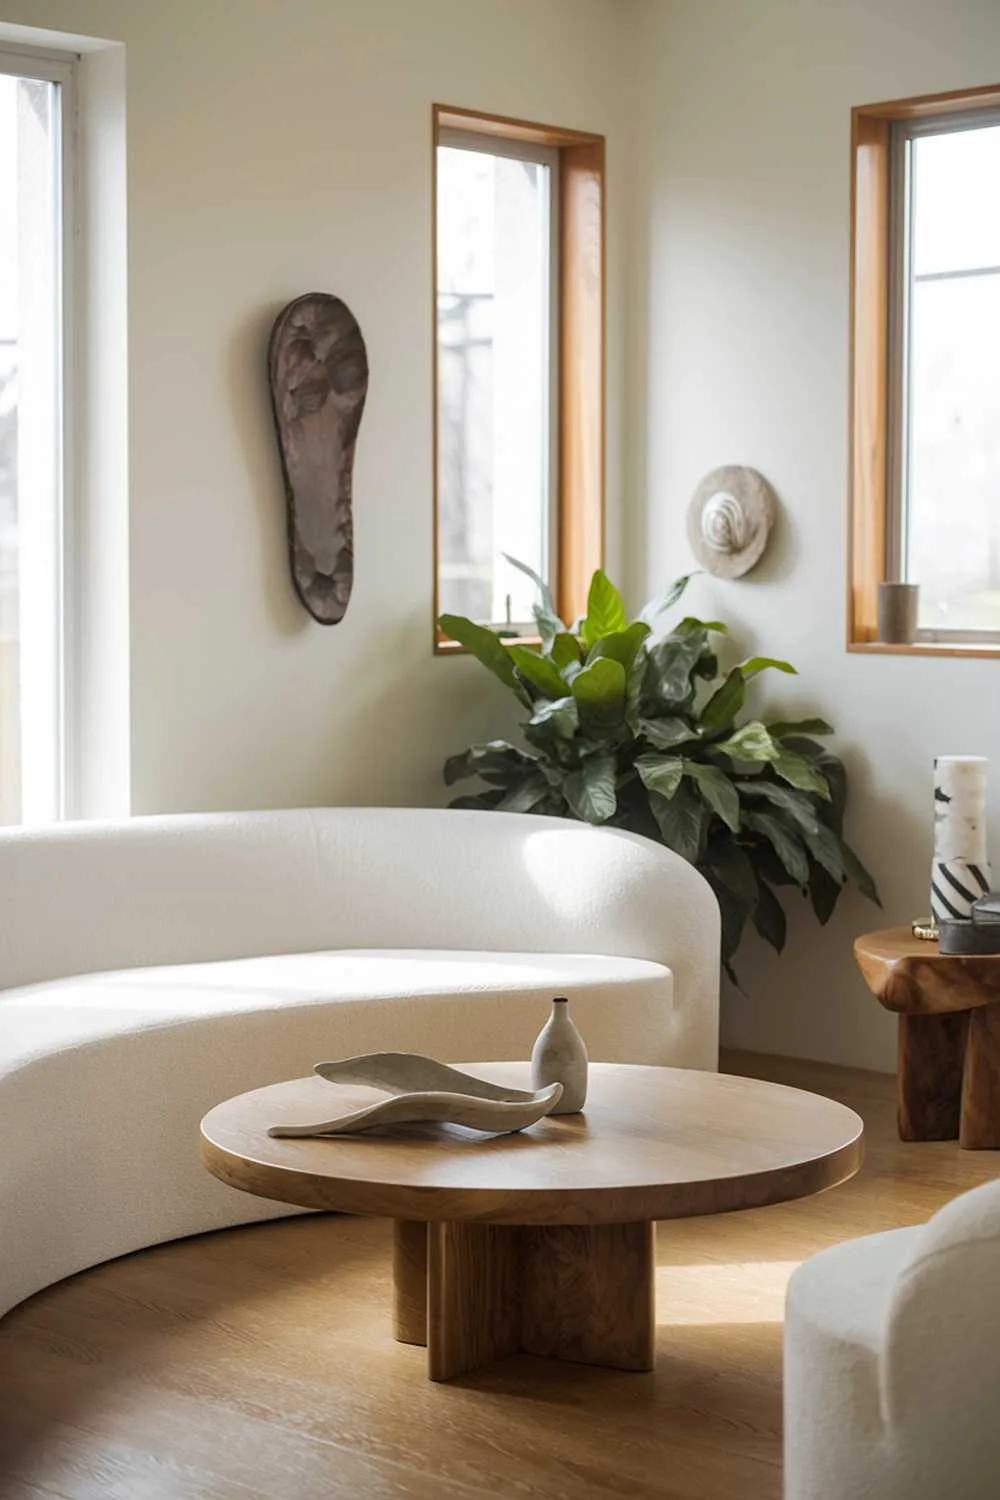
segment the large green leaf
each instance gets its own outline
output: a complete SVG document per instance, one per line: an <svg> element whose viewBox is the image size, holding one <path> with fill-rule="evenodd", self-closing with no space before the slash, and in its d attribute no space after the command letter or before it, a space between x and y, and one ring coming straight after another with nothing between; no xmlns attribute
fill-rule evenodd
<svg viewBox="0 0 1000 1500"><path fill-rule="evenodd" d="M530 566L506 553L502 553L506 561L533 581L539 590L540 602L532 605L532 612L538 626L544 650L548 652L556 635L565 632L565 627L558 615L551 587Z"/></svg>
<svg viewBox="0 0 1000 1500"><path fill-rule="evenodd" d="M816 805L806 796L787 787L762 780L742 780L736 783L741 796L766 800L788 813L805 834L812 834L819 830L821 823Z"/></svg>
<svg viewBox="0 0 1000 1500"><path fill-rule="evenodd" d="M764 880L759 878L758 883L758 899L752 914L752 921L759 935L780 954L784 949L787 930L787 920L779 900Z"/></svg>
<svg viewBox="0 0 1000 1500"><path fill-rule="evenodd" d="M674 627L671 633L676 635L694 630L703 630L709 633L715 633L728 634L728 628L725 623L718 620L706 621L694 616L686 616Z"/></svg>
<svg viewBox="0 0 1000 1500"><path fill-rule="evenodd" d="M703 799L734 833L740 825L740 805L739 796L730 778L719 768L706 763L686 759L683 763L684 773L694 780Z"/></svg>
<svg viewBox="0 0 1000 1500"><path fill-rule="evenodd" d="M700 854L709 816L702 801L688 785L683 782L670 800L654 791L649 791L649 802L663 842L690 863L697 863Z"/></svg>
<svg viewBox="0 0 1000 1500"><path fill-rule="evenodd" d="M537 625L542 647L544 653L550 653L554 642L560 635L566 633L564 624L558 616L546 610L544 606L536 604L532 608L532 613Z"/></svg>
<svg viewBox="0 0 1000 1500"><path fill-rule="evenodd" d="M775 773L782 779L798 790L814 793L826 800L830 800L830 788L825 778L813 763L785 746L781 746L779 753L771 758L770 763Z"/></svg>
<svg viewBox="0 0 1000 1500"><path fill-rule="evenodd" d="M588 653L587 663L605 657L619 661L627 673L632 666L645 638L650 634L650 628L645 622L636 621L623 630L614 632L597 640Z"/></svg>
<svg viewBox="0 0 1000 1500"><path fill-rule="evenodd" d="M704 734L715 734L731 723L744 704L746 691L743 677L739 668L731 671L719 688L706 703L699 716L699 727Z"/></svg>
<svg viewBox="0 0 1000 1500"><path fill-rule="evenodd" d="M811 856L826 872L834 880L842 885L846 880L846 871L842 851L843 847L840 840L832 830L821 823L816 832L806 835L806 842Z"/></svg>
<svg viewBox="0 0 1000 1500"><path fill-rule="evenodd" d="M863 895L880 907L882 904L873 878L851 847L841 840L840 850L846 874L855 882Z"/></svg>
<svg viewBox="0 0 1000 1500"><path fill-rule="evenodd" d="M788 813L800 831L810 855L836 881L843 882L846 874L841 842L835 833L823 823L816 806L807 796L787 788L764 782L745 781L738 784L743 795L751 799L761 797Z"/></svg>
<svg viewBox="0 0 1000 1500"><path fill-rule="evenodd" d="M645 670L642 683L642 691L645 696L669 704L679 704L690 698L692 691L690 679L693 670L704 650L707 638L703 631L693 631L678 637L670 636L647 649Z"/></svg>
<svg viewBox="0 0 1000 1500"><path fill-rule="evenodd" d="M843 888L842 884L830 876L820 865L813 863L811 867L808 895L815 914L821 925L825 925L832 915Z"/></svg>
<svg viewBox="0 0 1000 1500"><path fill-rule="evenodd" d="M565 683L554 663L526 646L514 644L506 648L514 664L524 677L547 698L554 701L565 696Z"/></svg>
<svg viewBox="0 0 1000 1500"><path fill-rule="evenodd" d="M774 741L765 726L757 721L750 721L737 729L724 740L716 742L712 748L725 754L735 760L761 763L774 761L781 752L781 746Z"/></svg>
<svg viewBox="0 0 1000 1500"><path fill-rule="evenodd" d="M748 851L756 868L765 880L772 886L794 886L798 884L786 871L771 845L765 842L748 845Z"/></svg>
<svg viewBox="0 0 1000 1500"><path fill-rule="evenodd" d="M530 695L517 679L510 654L495 632L474 622L466 617L448 614L439 617L438 623L444 634L466 648L527 706L531 705Z"/></svg>
<svg viewBox="0 0 1000 1500"><path fill-rule="evenodd" d="M539 704L525 727L526 736L534 743L555 739L570 740L579 728L579 710L575 699L571 696L565 696L554 701L547 701Z"/></svg>
<svg viewBox="0 0 1000 1500"><path fill-rule="evenodd" d="M523 813L530 812L549 797L550 789L546 780L540 774L527 779L519 786L512 788L498 805L497 810L502 811Z"/></svg>
<svg viewBox="0 0 1000 1500"><path fill-rule="evenodd" d="M590 647L603 637L625 630L628 621L621 595L602 569L597 569L592 577L588 594L587 611L581 626L581 635L586 646Z"/></svg>
<svg viewBox="0 0 1000 1500"><path fill-rule="evenodd" d="M772 658L755 656L747 659L738 667L745 679L749 680L765 670L772 669L788 674L797 675L797 669L788 662Z"/></svg>
<svg viewBox="0 0 1000 1500"><path fill-rule="evenodd" d="M636 758L635 765L641 779L649 791L654 792L667 799L673 798L680 785L684 771L684 761L679 757L673 757L645 754Z"/></svg>
<svg viewBox="0 0 1000 1500"><path fill-rule="evenodd" d="M783 738L790 735L829 735L835 732L832 726L822 719L814 718L797 721L777 721L767 726L770 733L774 738Z"/></svg>
<svg viewBox="0 0 1000 1500"><path fill-rule="evenodd" d="M824 813L824 818L838 833L842 832L843 817L847 800L847 777L842 761L824 746L814 740L800 736L790 736L781 742L783 746L808 760L827 782L830 795L828 807Z"/></svg>
<svg viewBox="0 0 1000 1500"><path fill-rule="evenodd" d="M744 902L748 909L757 901L757 882L752 863L747 853L735 840L726 837L713 839L710 843L706 852L704 863L724 885Z"/></svg>
<svg viewBox="0 0 1000 1500"><path fill-rule="evenodd" d="M721 954L723 965L732 982L739 985L731 962L740 943L745 925L753 904L734 892L716 873L708 863L701 863L699 868L711 886L718 904L721 918Z"/></svg>
<svg viewBox="0 0 1000 1500"><path fill-rule="evenodd" d="M626 674L620 662L607 658L601 658L584 667L574 678L571 685L571 691L579 710L581 727L587 732L600 737L613 733L621 727L625 702Z"/></svg>
<svg viewBox="0 0 1000 1500"><path fill-rule="evenodd" d="M537 759L505 741L494 741L474 746L462 753L451 757L444 764L444 780L446 785L451 785L460 780L476 775L493 784L503 786L520 779L537 768Z"/></svg>
<svg viewBox="0 0 1000 1500"><path fill-rule="evenodd" d="M526 576L537 586L542 604L549 613L556 614L556 608L553 593L548 583L534 570L527 564L504 552L502 555L509 564Z"/></svg>
<svg viewBox="0 0 1000 1500"><path fill-rule="evenodd" d="M766 838L778 857L784 869L800 887L805 887L809 877L809 862L804 847L795 832L784 825L777 816L764 812L750 811L745 814L744 823L747 828Z"/></svg>
<svg viewBox="0 0 1000 1500"><path fill-rule="evenodd" d="M678 602L684 593L691 579L696 574L692 573L680 577L671 584L663 595L656 598L646 605L640 613L639 619L651 624L661 614Z"/></svg>
<svg viewBox="0 0 1000 1500"><path fill-rule="evenodd" d="M450 809L467 810L496 810L499 803L503 800L505 793L501 788L492 788L479 793L459 796L451 800L448 805Z"/></svg>
<svg viewBox="0 0 1000 1500"><path fill-rule="evenodd" d="M566 779L563 790L571 811L579 819L594 824L604 823L614 815L617 806L616 787L616 764L614 755L599 755L586 760L579 770L569 775Z"/></svg>
<svg viewBox="0 0 1000 1500"><path fill-rule="evenodd" d="M675 715L659 719L641 718L635 721L633 726L637 736L644 737L659 750L668 750L684 743L695 743L698 739L698 730L688 721Z"/></svg>
<svg viewBox="0 0 1000 1500"><path fill-rule="evenodd" d="M550 659L557 668L561 670L574 663L579 663L581 659L581 653L578 639L568 632L562 631L553 638L549 651Z"/></svg>

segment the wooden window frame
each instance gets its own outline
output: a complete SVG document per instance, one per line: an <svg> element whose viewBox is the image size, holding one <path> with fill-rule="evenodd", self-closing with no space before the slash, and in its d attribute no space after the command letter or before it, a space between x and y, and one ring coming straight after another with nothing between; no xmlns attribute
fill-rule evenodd
<svg viewBox="0 0 1000 1500"><path fill-rule="evenodd" d="M893 400L892 288L893 222L892 124L1000 107L1000 84L986 87L856 107L852 112L851 153L850 364L850 507L848 564L848 651L869 653L985 657L1000 656L1000 642L965 639L890 644L877 641L877 585L886 578L890 559L890 440Z"/></svg>
<svg viewBox="0 0 1000 1500"><path fill-rule="evenodd" d="M437 229L437 147L442 130L550 147L559 155L559 208L556 239L559 297L556 442L558 453L556 494L557 568L554 591L559 615L568 622L585 612L590 576L603 562L605 530L605 139L601 135L559 128L435 103L432 110L432 333L434 553L433 640L435 653L450 654L464 650L439 630L439 497L436 245ZM519 643L532 643L532 637L518 636Z"/></svg>

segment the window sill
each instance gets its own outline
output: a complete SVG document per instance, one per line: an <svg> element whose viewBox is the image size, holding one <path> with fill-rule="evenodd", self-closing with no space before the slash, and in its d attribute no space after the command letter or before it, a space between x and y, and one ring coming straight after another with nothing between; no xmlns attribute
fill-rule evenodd
<svg viewBox="0 0 1000 1500"><path fill-rule="evenodd" d="M977 645L971 642L946 643L942 642L887 643L875 641L849 641L847 647L848 653L883 655L898 655L991 658L1000 657L1000 641Z"/></svg>
<svg viewBox="0 0 1000 1500"><path fill-rule="evenodd" d="M449 638L436 635L434 643L434 654L446 656L457 655L470 655L468 649L460 643ZM523 645L533 648L540 648L542 643L539 635L502 638L502 643L513 645Z"/></svg>

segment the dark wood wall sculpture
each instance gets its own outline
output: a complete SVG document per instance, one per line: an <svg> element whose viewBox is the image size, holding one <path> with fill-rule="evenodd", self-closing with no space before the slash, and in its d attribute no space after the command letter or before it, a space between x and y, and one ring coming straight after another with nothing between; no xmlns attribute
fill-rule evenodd
<svg viewBox="0 0 1000 1500"><path fill-rule="evenodd" d="M368 387L367 353L359 325L344 301L329 294L309 293L290 303L279 315L272 329L268 357L269 379L286 495L289 550L293 584L305 608L320 624L333 625L344 619L353 584L353 467L355 447Z"/></svg>

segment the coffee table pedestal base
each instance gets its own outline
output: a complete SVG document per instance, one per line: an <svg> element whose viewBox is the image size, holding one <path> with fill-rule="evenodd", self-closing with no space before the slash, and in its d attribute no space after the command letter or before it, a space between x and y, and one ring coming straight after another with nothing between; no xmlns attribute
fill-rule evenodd
<svg viewBox="0 0 1000 1500"><path fill-rule="evenodd" d="M461 1222L423 1223L396 1221L393 1264L395 1292L394 1328L397 1340L428 1346L428 1372L431 1380L446 1381L518 1350L546 1357L644 1372L653 1369L655 1338L655 1225L646 1223L581 1226L511 1226Z"/></svg>

